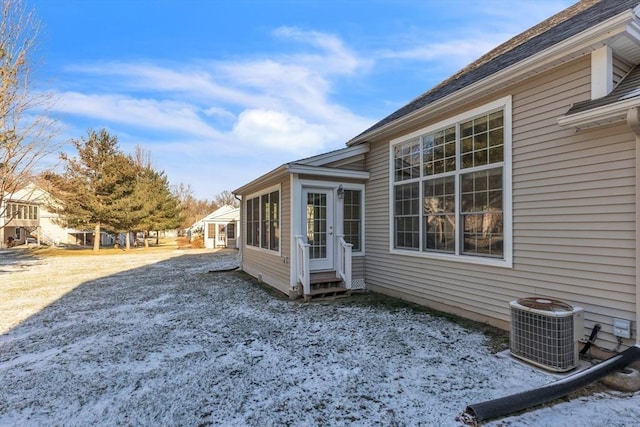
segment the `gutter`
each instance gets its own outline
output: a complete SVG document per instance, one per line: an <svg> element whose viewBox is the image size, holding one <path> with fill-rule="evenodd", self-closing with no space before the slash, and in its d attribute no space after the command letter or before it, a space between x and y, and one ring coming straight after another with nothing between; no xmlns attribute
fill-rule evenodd
<svg viewBox="0 0 640 427"><path fill-rule="evenodd" d="M631 99L600 107L590 109L586 111L569 115L562 116L558 118L558 124L562 127L571 127L578 130L627 120L629 110L640 106L640 98Z"/></svg>

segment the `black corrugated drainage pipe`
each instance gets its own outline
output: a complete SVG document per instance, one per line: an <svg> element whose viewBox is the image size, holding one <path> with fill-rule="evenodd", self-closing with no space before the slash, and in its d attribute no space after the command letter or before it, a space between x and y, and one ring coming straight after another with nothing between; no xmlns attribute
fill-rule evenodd
<svg viewBox="0 0 640 427"><path fill-rule="evenodd" d="M640 359L640 346L636 345L590 368L545 386L535 389L480 403L468 405L464 414L472 418L471 423L493 419L554 400L580 389L612 373L622 369Z"/></svg>

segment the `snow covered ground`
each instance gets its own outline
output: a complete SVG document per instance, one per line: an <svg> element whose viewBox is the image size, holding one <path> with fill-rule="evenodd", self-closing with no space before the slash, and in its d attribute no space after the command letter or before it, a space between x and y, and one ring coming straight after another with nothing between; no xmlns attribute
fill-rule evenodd
<svg viewBox="0 0 640 427"><path fill-rule="evenodd" d="M0 252L0 426L90 425L255 426L460 426L456 418L466 406L552 382L554 377L490 352L485 335L401 304L384 304L364 294L332 302L301 303L283 299L238 272L212 273L208 271L237 265L235 251L188 250L103 256L63 257L27 259ZM486 423L493 426L628 426L640 424L640 393L627 394L599 389L546 407Z"/></svg>

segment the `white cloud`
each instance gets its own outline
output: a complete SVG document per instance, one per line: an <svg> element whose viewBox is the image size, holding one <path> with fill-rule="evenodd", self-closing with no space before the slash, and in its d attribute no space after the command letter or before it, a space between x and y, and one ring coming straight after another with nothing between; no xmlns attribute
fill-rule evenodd
<svg viewBox="0 0 640 427"><path fill-rule="evenodd" d="M206 116L215 117L223 119L235 119L235 115L226 109L219 107L212 107L205 109L203 112Z"/></svg>
<svg viewBox="0 0 640 427"><path fill-rule="evenodd" d="M371 124L373 120L360 116L332 100L330 95L339 76L353 74L356 70L366 68L369 60L362 60L347 48L341 39L333 35L282 26L273 32L275 36L302 44L301 53L279 54L266 58L244 58L239 60L183 63L174 66L148 63L128 63L116 62L69 67L70 71L99 78L101 86L114 91L110 94L87 94L72 92L64 94L65 107L58 108L65 112L148 128L168 129L213 138L212 143L226 152L236 152L242 149L269 149L288 154L281 155L278 160L295 160L295 156L315 154L323 150L342 147L347 140Z"/></svg>
<svg viewBox="0 0 640 427"><path fill-rule="evenodd" d="M311 124L299 117L279 111L258 109L259 110L247 110L241 113L233 130L233 135L242 143L253 148L260 147L299 154L304 154L313 152L320 148L324 147L326 130L323 126Z"/></svg>
<svg viewBox="0 0 640 427"><path fill-rule="evenodd" d="M305 64L308 68L324 74L336 74L349 75L371 65L371 61L365 59L359 56L346 47L341 39L334 35L314 31L310 31L292 27L283 26L275 30L273 34L280 37L296 41L320 48L321 54L312 54L296 55L291 58L295 63L301 64Z"/></svg>
<svg viewBox="0 0 640 427"><path fill-rule="evenodd" d="M201 119L193 106L182 102L174 101L164 101L152 99L142 99L119 95L105 95L85 94L74 92L65 92L60 95L56 110L62 112L112 122L136 126L142 128L179 132L211 138L219 137L220 133L215 130Z"/></svg>

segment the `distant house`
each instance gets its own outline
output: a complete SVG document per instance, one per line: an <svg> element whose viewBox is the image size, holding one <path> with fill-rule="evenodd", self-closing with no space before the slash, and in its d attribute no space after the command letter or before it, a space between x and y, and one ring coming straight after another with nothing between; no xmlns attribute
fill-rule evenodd
<svg viewBox="0 0 640 427"><path fill-rule="evenodd" d="M602 324L599 340L612 348L633 343L640 318L640 153L640 0L584 0L511 39L350 140L342 150L288 163L233 191L242 197L241 261L243 270L287 294L312 296L324 288L369 289L504 328L510 327L510 301L527 296L542 296L561 300L584 309L584 329L577 334L583 339L595 324ZM615 320L632 325L630 339L613 330Z"/></svg>
<svg viewBox="0 0 640 427"><path fill-rule="evenodd" d="M4 195L2 203L0 207L0 243L1 247L9 247L26 243L40 227L40 219L42 215L41 209L43 192L33 185L30 185L13 193L8 193Z"/></svg>
<svg viewBox="0 0 640 427"><path fill-rule="evenodd" d="M58 223L59 215L48 211L47 204L51 197L49 193L34 184L30 184L15 192L5 195L3 202L4 206L0 206L0 247L21 245L29 242L56 246L64 244L83 245L91 245L93 237L93 232L63 227ZM102 232L101 237L101 244L106 245L114 243L108 233Z"/></svg>
<svg viewBox="0 0 640 427"><path fill-rule="evenodd" d="M204 236L205 248L216 248L220 247L229 248L237 248L240 230L239 222L240 220L240 208L227 205L221 207L201 220Z"/></svg>

